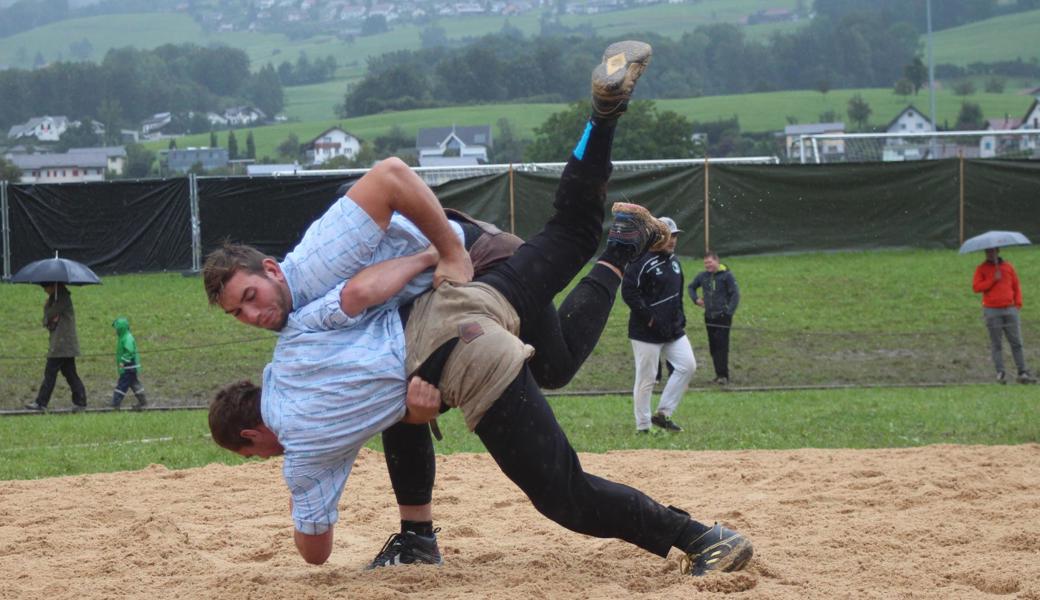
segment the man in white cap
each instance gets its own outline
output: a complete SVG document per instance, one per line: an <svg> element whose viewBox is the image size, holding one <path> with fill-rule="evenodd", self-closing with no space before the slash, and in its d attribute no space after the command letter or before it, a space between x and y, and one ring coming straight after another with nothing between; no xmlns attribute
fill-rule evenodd
<svg viewBox="0 0 1040 600"><path fill-rule="evenodd" d="M660 221L667 225L671 233L670 243L662 249L648 252L628 265L622 285L622 297L631 310L629 322L629 334L635 359L635 380L633 392L636 433L649 433L651 425L673 432L683 431L671 418L679 404L696 370L696 361L689 341L685 333L686 322L683 307L684 278L680 262L674 255L679 229L674 220L668 217L659 217ZM651 413L651 398L661 355L674 368L664 387L656 412Z"/></svg>

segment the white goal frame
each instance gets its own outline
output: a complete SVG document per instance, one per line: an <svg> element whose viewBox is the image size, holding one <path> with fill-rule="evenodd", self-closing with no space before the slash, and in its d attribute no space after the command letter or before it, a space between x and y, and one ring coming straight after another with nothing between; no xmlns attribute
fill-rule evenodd
<svg viewBox="0 0 1040 600"><path fill-rule="evenodd" d="M1007 140L1017 140L1017 147L1013 151L1022 156L1040 159L1040 129L1016 129L1012 130L978 130L888 133L804 134L799 136L797 147L801 163L864 162L860 160L848 160L849 153L846 141L867 140L885 140L877 161L935 160L946 158L1004 158L998 151L1011 147ZM959 140L976 139L975 144L962 144Z"/></svg>

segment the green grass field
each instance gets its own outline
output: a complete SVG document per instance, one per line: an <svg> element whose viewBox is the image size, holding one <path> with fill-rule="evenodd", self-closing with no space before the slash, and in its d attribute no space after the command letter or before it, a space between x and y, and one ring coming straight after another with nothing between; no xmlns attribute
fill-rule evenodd
<svg viewBox="0 0 1040 600"><path fill-rule="evenodd" d="M934 33L934 59L937 64L946 63L965 65L976 62L986 62L1021 59L1026 62L1040 60L1040 46L1035 41L1040 35L1040 9L993 18L936 33Z"/></svg>
<svg viewBox="0 0 1040 600"><path fill-rule="evenodd" d="M648 438L633 434L630 396L565 397L551 399L553 409L575 448L583 452L604 452L621 449L722 450L750 449L910 447L931 444L1016 444L1040 442L1040 408L1034 388L1022 386L969 386L952 388L723 393L719 392L696 392L688 394L673 417L687 429L677 434L658 432ZM244 460L221 449L209 440L205 410L163 412L0 417L0 480L23 479L138 469L158 463L174 469L194 467L212 463L238 464ZM439 421L446 438L435 445L438 453L483 452L479 439L467 431L456 410L447 412ZM369 442L371 448L381 450L378 437Z"/></svg>
<svg viewBox="0 0 1040 600"><path fill-rule="evenodd" d="M992 376L986 332L981 322L978 297L971 293L970 280L981 255L960 255L951 250L854 252L767 256L723 257L741 284L742 300L733 331L731 368L737 386L873 385L989 382ZM106 276L103 285L73 289L82 356L77 362L93 407L105 405L117 378L114 362L115 334L110 324L117 315L128 316L141 351L142 379L155 406L204 405L220 386L243 378L257 380L273 349L274 334L242 326L206 303L200 279L173 274ZM38 324L45 296L37 286L0 285L0 328L7 333L0 357L0 409L15 408L33 399L41 378L48 336ZM618 299L596 351L565 391L630 390L633 373L631 349L627 334L628 308ZM1017 248L1004 251L1019 272L1026 301L1023 323L1027 360L1040 370L1040 317L1031 303L1040 296L1040 249ZM686 299L688 332L700 365L693 386L703 389L713 376L699 309ZM68 408L68 390L61 377L51 402L53 408ZM701 269L699 261L685 260L684 267L688 280Z"/></svg>
<svg viewBox="0 0 1040 600"><path fill-rule="evenodd" d="M294 61L302 50L312 57L334 55L343 67L338 75L346 81L361 76L368 57L398 50L418 49L420 27L410 25L397 27L384 34L361 37L350 43L331 36L317 36L302 40L289 40L285 35L254 32L206 32L185 13L146 13L113 15L72 19L50 24L0 40L0 64L25 68L30 67L37 51L47 60L70 59L69 43L83 39L88 39L95 50L89 60L100 61L109 48L128 46L151 48L168 43L223 44L245 50L256 68L268 62ZM755 10L770 7L795 7L795 0L703 0L695 4L651 6L588 16L566 16L560 21L567 26L590 24L602 36L621 36L628 33L648 31L675 38L699 25L720 22L736 22ZM506 22L530 36L539 32L539 13L533 12L517 17L478 17L442 19L436 24L445 29L447 37L454 40L498 32ZM746 31L750 37L763 38L777 30L794 28L799 24L750 26Z"/></svg>
<svg viewBox="0 0 1040 600"><path fill-rule="evenodd" d="M521 138L534 138L533 130L552 114L565 108L564 104L501 104L464 106L386 113L338 120L331 114L331 105L341 102L346 89L341 83L326 83L287 90L287 113L301 121L252 128L258 156L276 158L276 147L294 132L302 142L309 141L327 128L338 125L363 140L370 140L397 126L413 137L420 128L456 125L492 125L498 135L497 121L504 117L510 120L515 135ZM832 90L825 95L815 91L792 91L656 101L659 110L672 110L691 120L706 121L739 117L742 130L749 132L782 131L791 117L802 123L816 122L825 111L834 111L839 119L848 122L847 103L856 94L861 94L873 110L869 122L872 127L883 127L910 103L928 112L928 95L901 97L886 89ZM963 101L978 103L986 116L1024 116L1033 99L1010 90L1001 94L978 92L964 98L949 90L939 90L936 101L938 124L955 123ZM209 145L209 133L177 137L178 148ZM170 142L164 140L145 144L152 150L165 150ZM218 144L225 147L227 132L218 132ZM243 129L236 133L241 149L244 138Z"/></svg>

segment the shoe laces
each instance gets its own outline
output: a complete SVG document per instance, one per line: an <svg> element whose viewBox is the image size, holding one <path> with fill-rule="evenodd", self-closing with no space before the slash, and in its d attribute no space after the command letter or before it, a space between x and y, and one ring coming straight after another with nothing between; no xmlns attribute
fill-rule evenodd
<svg viewBox="0 0 1040 600"><path fill-rule="evenodd" d="M395 555L399 553L398 547L404 546L404 533L392 533L387 539L382 548L372 562L372 564L380 565L385 563Z"/></svg>
<svg viewBox="0 0 1040 600"><path fill-rule="evenodd" d="M680 557L679 564L679 572L683 575L688 575L692 573L694 563L699 556L691 553L685 553Z"/></svg>

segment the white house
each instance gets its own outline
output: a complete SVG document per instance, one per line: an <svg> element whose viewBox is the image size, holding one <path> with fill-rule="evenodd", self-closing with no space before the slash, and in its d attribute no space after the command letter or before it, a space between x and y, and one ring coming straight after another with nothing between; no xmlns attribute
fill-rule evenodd
<svg viewBox="0 0 1040 600"><path fill-rule="evenodd" d="M236 106L225 110L223 116L229 126L234 127L266 120L268 116L261 110L251 106Z"/></svg>
<svg viewBox="0 0 1040 600"><path fill-rule="evenodd" d="M117 175L122 175L126 164L127 154L124 146L112 146L110 147L69 148L68 154L89 155L102 155L106 157L107 163L106 169Z"/></svg>
<svg viewBox="0 0 1040 600"><path fill-rule="evenodd" d="M926 138L907 138L891 137L886 139L882 153L882 161L918 160L926 157L937 158L940 151L945 152L945 148L952 146L948 143L938 144L933 140ZM884 130L889 134L934 132L936 129L932 121L912 105L909 105L890 121Z"/></svg>
<svg viewBox="0 0 1040 600"><path fill-rule="evenodd" d="M44 116L32 118L23 124L12 126L8 133L8 139L21 139L33 137L42 142L57 142L70 125L66 116Z"/></svg>
<svg viewBox="0 0 1040 600"><path fill-rule="evenodd" d="M1022 120L1022 124L1017 129L1040 130L1040 96L1035 96L1033 101ZM1039 149L1040 151L1040 135L1029 135L1021 138L1020 149L1026 151L1031 151L1035 157Z"/></svg>
<svg viewBox="0 0 1040 600"><path fill-rule="evenodd" d="M492 148L492 138L490 125L481 126L458 126L420 129L417 135L416 148L420 166L468 166L488 163L488 150Z"/></svg>
<svg viewBox="0 0 1040 600"><path fill-rule="evenodd" d="M81 152L79 153L49 153L8 155L8 160L22 171L21 183L63 183L104 181L109 162L108 156L103 152Z"/></svg>
<svg viewBox="0 0 1040 600"><path fill-rule="evenodd" d="M891 134L902 133L923 133L935 131L935 127L929 118L925 116L912 105L909 105L902 111L890 122L886 128L886 132Z"/></svg>
<svg viewBox="0 0 1040 600"><path fill-rule="evenodd" d="M1019 135L984 135L979 142L979 156L983 158L989 158L1014 154L1020 157L1027 157L1036 156L1040 147L1040 134L1023 134ZM1040 130L1040 97L1036 97L1023 117L1019 118L1011 117L1007 113L1003 118L987 119L985 127L986 131L1001 132L1032 131Z"/></svg>
<svg viewBox="0 0 1040 600"><path fill-rule="evenodd" d="M351 134L338 127L332 127L323 132L304 145L307 157L307 162L312 165L320 165L333 158L341 156L351 159L357 156L361 146L360 140Z"/></svg>
<svg viewBox="0 0 1040 600"><path fill-rule="evenodd" d="M172 117L171 112L162 112L155 114L151 117L143 121L140 128L142 136L146 138L151 137L157 137L157 134L166 126L170 124Z"/></svg>
<svg viewBox="0 0 1040 600"><path fill-rule="evenodd" d="M799 161L802 157L802 136L845 133L845 126L843 122L831 122L827 123L816 123L788 125L784 131L787 155L789 159ZM818 140L817 146L822 162L830 162L834 160L840 160L845 154L845 141L838 139ZM806 140L804 149L807 161L814 155L810 140Z"/></svg>

